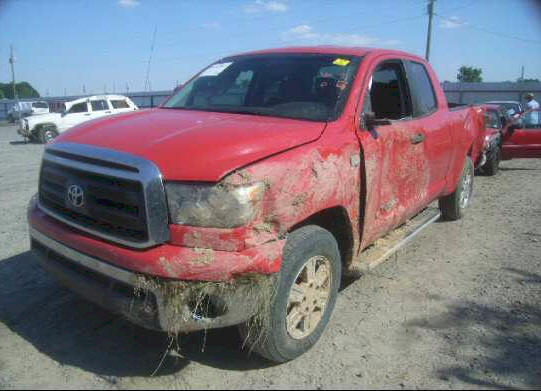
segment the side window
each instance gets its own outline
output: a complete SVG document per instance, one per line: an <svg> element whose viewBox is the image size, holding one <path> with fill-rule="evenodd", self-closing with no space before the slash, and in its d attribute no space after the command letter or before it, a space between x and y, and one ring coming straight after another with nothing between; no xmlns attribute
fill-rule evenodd
<svg viewBox="0 0 541 391"><path fill-rule="evenodd" d="M98 111L109 110L109 108L106 100L93 100L89 103L91 103L92 111Z"/></svg>
<svg viewBox="0 0 541 391"><path fill-rule="evenodd" d="M395 61L388 61L379 65L373 75L369 94L370 102L365 102L364 107L365 111L370 106L377 119L390 119L395 120L405 118L411 116L411 103L407 87L405 75L401 62Z"/></svg>
<svg viewBox="0 0 541 391"><path fill-rule="evenodd" d="M410 90L412 95L413 111L413 116L418 117L423 116L432 112L437 108L435 92L433 86L426 69L423 64L409 61L406 62Z"/></svg>
<svg viewBox="0 0 541 391"><path fill-rule="evenodd" d="M486 116L487 118L486 127L491 128L497 129L501 128L500 124L500 120L497 112L492 110L487 112Z"/></svg>
<svg viewBox="0 0 541 391"><path fill-rule="evenodd" d="M82 102L81 103L75 104L72 106L68 112L71 113L75 113L88 112L87 102Z"/></svg>
<svg viewBox="0 0 541 391"><path fill-rule="evenodd" d="M110 102L113 108L116 109L130 108L128 104L125 100L111 100Z"/></svg>

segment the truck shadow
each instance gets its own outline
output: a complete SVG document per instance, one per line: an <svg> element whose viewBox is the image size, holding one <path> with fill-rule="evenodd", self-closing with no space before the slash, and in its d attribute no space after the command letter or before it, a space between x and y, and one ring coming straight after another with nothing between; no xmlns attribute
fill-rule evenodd
<svg viewBox="0 0 541 391"><path fill-rule="evenodd" d="M538 388L541 384L541 312L540 306L516 301L509 305L489 306L469 301L462 301L448 306L446 313L429 318L421 318L407 322L404 326L429 330L431 335L435 335L442 341L442 347L449 356L456 357L458 364L437 369L435 375L443 381L457 380L467 384L459 387L479 386L486 388L508 389L513 387ZM539 284L541 276L522 271L511 271L525 278L526 283Z"/></svg>
<svg viewBox="0 0 541 391"><path fill-rule="evenodd" d="M181 357L177 354L167 353L170 340L166 334L143 329L82 299L59 285L44 272L32 257L29 251L0 261L0 321L16 334L32 344L35 348L60 364L75 366L107 379L126 376L150 376L156 369L156 377L178 373L192 361L218 368L232 370L244 370L268 367L273 364L241 350L242 341L235 328L230 328L190 334L179 339ZM8 341L2 341L4 352L11 355Z"/></svg>

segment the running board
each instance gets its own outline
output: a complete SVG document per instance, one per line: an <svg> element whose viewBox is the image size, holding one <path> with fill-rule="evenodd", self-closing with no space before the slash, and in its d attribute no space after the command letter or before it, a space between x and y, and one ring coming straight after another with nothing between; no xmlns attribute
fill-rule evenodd
<svg viewBox="0 0 541 391"><path fill-rule="evenodd" d="M372 269L382 263L412 240L415 236L421 232L441 216L440 210L436 208L427 208L401 226L395 229L385 236L379 239L372 245L363 251L360 256L361 265L359 265L361 269Z"/></svg>

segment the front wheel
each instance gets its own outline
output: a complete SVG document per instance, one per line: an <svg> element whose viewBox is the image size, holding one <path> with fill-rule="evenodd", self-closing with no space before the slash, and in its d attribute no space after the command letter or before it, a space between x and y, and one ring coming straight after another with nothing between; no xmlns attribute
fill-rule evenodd
<svg viewBox="0 0 541 391"><path fill-rule="evenodd" d="M474 166L473 162L470 157L466 157L466 161L460 179L454 192L447 196L440 199L439 202L439 206L443 219L452 221L457 220L463 217L464 211L471 201L473 190Z"/></svg>
<svg viewBox="0 0 541 391"><path fill-rule="evenodd" d="M58 136L58 133L54 127L50 126L45 126L40 129L39 135L40 137L40 141L44 144L51 142L54 138Z"/></svg>
<svg viewBox="0 0 541 391"><path fill-rule="evenodd" d="M330 232L318 226L310 225L299 228L290 234L284 248L282 269L278 279L276 292L263 318L267 321L260 324L258 330L250 330L250 322L239 327L241 334L256 352L271 361L282 362L292 360L309 350L319 339L329 320L336 301L341 278L341 263L340 254L336 240ZM250 341L250 335L257 336Z"/></svg>

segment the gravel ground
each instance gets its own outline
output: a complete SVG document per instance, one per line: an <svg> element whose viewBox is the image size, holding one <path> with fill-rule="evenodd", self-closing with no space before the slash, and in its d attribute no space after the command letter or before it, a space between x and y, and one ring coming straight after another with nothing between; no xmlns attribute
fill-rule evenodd
<svg viewBox="0 0 541 391"><path fill-rule="evenodd" d="M26 203L36 190L39 165L43 147L36 144L23 144L13 126L0 126L0 280L0 388L57 388L321 388L530 388L541 387L541 159L504 161L497 177L475 177L473 201L463 221L449 223L435 223L408 246L374 271L347 285L340 294L331 322L319 343L309 352L297 360L274 366L240 349L240 340L234 327L186 336L181 339L182 356L167 354L155 376L151 376L162 358L168 343L164 335L139 328L81 299L58 285L40 269L30 255L25 214Z"/></svg>

